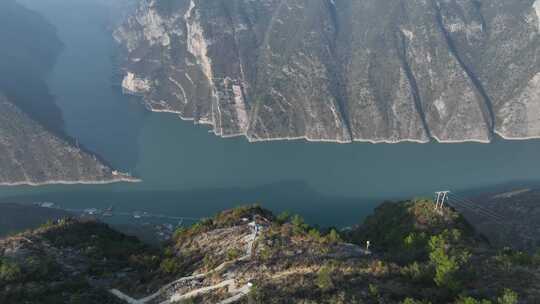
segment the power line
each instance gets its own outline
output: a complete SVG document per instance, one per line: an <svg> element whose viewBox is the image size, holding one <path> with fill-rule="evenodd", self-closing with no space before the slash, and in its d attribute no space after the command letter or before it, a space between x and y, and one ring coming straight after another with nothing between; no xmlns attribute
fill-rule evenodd
<svg viewBox="0 0 540 304"><path fill-rule="evenodd" d="M486 214L499 219L502 220L506 219L506 217L496 212L478 205L473 203L468 202L458 199L454 197L452 200L459 203L463 205L469 206L472 210Z"/></svg>
<svg viewBox="0 0 540 304"><path fill-rule="evenodd" d="M454 208L469 211L488 220L492 221L511 230L510 231L516 232L518 237L525 241L530 242L537 240L530 232L531 228L539 230L540 226L520 223L511 218L507 215L503 215L492 209L481 205L468 198L453 193L449 195L450 191L440 191L436 192L437 197L435 210L442 212L442 210L438 210L446 203Z"/></svg>
<svg viewBox="0 0 540 304"><path fill-rule="evenodd" d="M503 219L508 218L505 216L500 214L492 209L484 207L477 203L476 203L469 199L462 196L456 195L454 195L454 199L455 199L462 202L462 203L471 205L472 206L477 209L482 210L487 213L493 214L495 216Z"/></svg>
<svg viewBox="0 0 540 304"><path fill-rule="evenodd" d="M455 207L457 207L461 209L465 209L469 211L485 218L487 218L497 223L502 224L504 223L504 219L493 215L484 211L480 209L477 209L469 205L460 202L456 200L453 199L449 201L449 204Z"/></svg>
<svg viewBox="0 0 540 304"><path fill-rule="evenodd" d="M455 207L457 207L461 209L466 209L466 210L481 216L487 217L490 219L500 221L500 218L497 217L483 211L475 208L467 204L465 204L456 200L452 199L449 202L449 204Z"/></svg>
<svg viewBox="0 0 540 304"><path fill-rule="evenodd" d="M474 213L487 218L498 223L502 223L505 219L504 217L490 210L481 207L473 203L464 201L456 198L456 195L450 195L450 191L439 191L435 192L436 195L435 210L441 213L443 209L445 202L456 207L459 207L463 209L466 209Z"/></svg>

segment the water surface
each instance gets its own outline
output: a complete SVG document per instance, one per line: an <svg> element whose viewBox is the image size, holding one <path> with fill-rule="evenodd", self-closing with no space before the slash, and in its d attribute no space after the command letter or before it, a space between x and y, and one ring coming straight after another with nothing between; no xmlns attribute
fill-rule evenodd
<svg viewBox="0 0 540 304"><path fill-rule="evenodd" d="M360 143L347 145L298 142L249 143L242 138L222 139L208 133L206 128L182 121L172 114L147 113L136 99L122 96L114 76L117 70L113 61L117 51L107 27L111 14L110 8L91 0L20 0L27 6L38 11L57 27L59 36L65 46L47 82L63 114L67 132L87 147L101 155L116 167L141 177L145 181L138 184L121 184L98 186L61 186L0 188L0 197L7 201L26 201L47 200L78 207L94 207L114 205L125 210L143 209L185 216L204 216L234 205L259 202L272 209L300 212L310 220L323 224L348 225L357 221L373 208L374 203L389 199L426 195L440 189L456 190L488 186L515 180L540 180L540 141L508 141L498 140L491 144L374 144Z"/></svg>

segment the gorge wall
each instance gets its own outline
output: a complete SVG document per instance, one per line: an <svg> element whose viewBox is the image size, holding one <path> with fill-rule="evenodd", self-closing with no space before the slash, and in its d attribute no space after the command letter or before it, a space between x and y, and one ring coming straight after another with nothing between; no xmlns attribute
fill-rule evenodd
<svg viewBox="0 0 540 304"><path fill-rule="evenodd" d="M540 48L540 2L533 0L363 0L359 1L337 0L142 0L139 8L115 33L115 37L125 48L127 54L123 87L128 92L142 96L149 110L177 113L181 118L212 126L215 135L226 137L244 135L251 141L304 138L313 141L427 142L433 140L444 142L478 141L489 142L496 133L507 139L540 138Z"/></svg>

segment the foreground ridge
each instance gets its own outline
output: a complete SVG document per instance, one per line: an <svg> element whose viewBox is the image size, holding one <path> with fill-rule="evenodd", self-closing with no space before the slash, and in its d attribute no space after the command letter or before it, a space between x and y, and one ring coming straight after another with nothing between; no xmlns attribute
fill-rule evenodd
<svg viewBox="0 0 540 304"><path fill-rule="evenodd" d="M500 249L489 244L462 215L448 205L458 203L457 196L441 204L427 199L383 204L360 225L340 232L334 229L319 229L306 224L300 216L284 213L277 216L259 206L247 206L225 211L189 227L179 228L171 239L160 248L149 247L96 221L80 219L65 219L49 223L40 228L0 240L0 301L7 303L52 303L127 303L131 304L214 303L364 303L373 301L389 303L501 303L498 299L505 298L508 303L535 303L540 297L540 256L508 248ZM471 207L474 202L460 198L461 203ZM496 219L499 225L513 225L508 221Z"/></svg>

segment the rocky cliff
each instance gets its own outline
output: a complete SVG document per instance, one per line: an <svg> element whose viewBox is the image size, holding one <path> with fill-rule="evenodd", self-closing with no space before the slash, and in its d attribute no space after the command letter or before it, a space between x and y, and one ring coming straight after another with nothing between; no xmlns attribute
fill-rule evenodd
<svg viewBox="0 0 540 304"><path fill-rule="evenodd" d="M56 57L62 48L62 44L56 34L56 29L40 15L25 8L12 0L0 2L0 77L0 185L6 185L62 183L99 183L134 180L130 177L116 172L92 153L83 148L65 134L61 112L48 89L45 78L54 65Z"/></svg>
<svg viewBox="0 0 540 304"><path fill-rule="evenodd" d="M496 133L507 139L540 138L540 47L540 2L533 0L364 0L358 1L336 0L144 0L138 9L114 34L127 51L123 86L126 91L142 96L150 110L178 113L181 118L211 125L215 134L225 137L245 135L250 141L303 138L315 141L427 142L433 139L443 142L470 141L489 142Z"/></svg>

